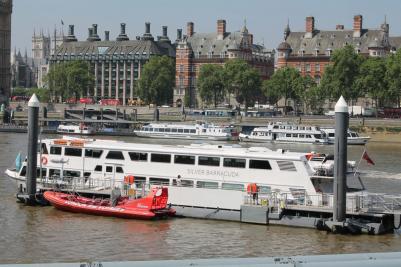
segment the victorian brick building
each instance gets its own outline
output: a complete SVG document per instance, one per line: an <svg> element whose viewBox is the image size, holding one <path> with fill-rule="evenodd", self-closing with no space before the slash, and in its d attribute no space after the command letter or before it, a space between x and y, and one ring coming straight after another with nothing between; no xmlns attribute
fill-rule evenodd
<svg viewBox="0 0 401 267"><path fill-rule="evenodd" d="M182 31L178 30L178 37L176 51L176 87L174 91L174 105L181 106L186 98L190 107L196 107L201 106L196 84L200 69L203 64L223 64L231 59L244 59L252 66L259 70L262 79L266 79L270 77L274 70L274 52L266 49L264 46L255 44L253 40L253 34L250 33L245 25L240 31L230 32L226 32L226 20L217 20L217 28L215 32L205 33L196 33L193 22L187 22L187 34L182 37Z"/></svg>
<svg viewBox="0 0 401 267"><path fill-rule="evenodd" d="M394 52L400 45L401 41L399 37L389 37L389 25L386 21L377 29L367 29L363 28L363 19L362 15L355 15L353 22L353 29L345 29L343 25L336 25L335 29L331 30L320 30L315 27L315 20L313 16L306 17L306 24L305 31L297 32L292 32L288 24L284 31L284 41L278 45L278 49L277 68L288 66L298 69L302 75L310 75L318 84L330 61L330 57L334 51L347 45L352 45L356 52L365 56L380 57L384 56L391 52Z"/></svg>

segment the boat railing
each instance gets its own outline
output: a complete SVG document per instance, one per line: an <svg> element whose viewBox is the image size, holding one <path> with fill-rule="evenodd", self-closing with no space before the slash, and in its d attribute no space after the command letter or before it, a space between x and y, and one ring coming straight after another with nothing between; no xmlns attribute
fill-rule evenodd
<svg viewBox="0 0 401 267"><path fill-rule="evenodd" d="M297 209L303 209L325 211L330 211L333 209L334 199L334 195L321 193L315 194L308 194L305 190L304 193L282 192L257 193L256 197L253 193L247 193L244 197L244 205L268 206L278 210L286 208ZM346 198L346 211L349 213L369 213L373 212L378 213L396 213L401 214L401 195L396 195L380 194L363 192L363 193L348 194Z"/></svg>

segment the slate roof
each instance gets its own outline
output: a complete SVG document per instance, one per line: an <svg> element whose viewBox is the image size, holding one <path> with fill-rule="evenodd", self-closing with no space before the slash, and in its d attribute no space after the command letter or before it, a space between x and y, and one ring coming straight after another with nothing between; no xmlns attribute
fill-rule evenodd
<svg viewBox="0 0 401 267"><path fill-rule="evenodd" d="M363 29L360 37L353 37L353 30L343 30L325 31L315 30L312 38L305 38L305 32L291 32L286 39L286 42L291 46L292 54L296 54L300 51L304 50L304 55L311 54L315 54L318 49L318 54L325 54L327 50L335 50L343 47L348 44L353 45L360 50L361 53L369 53L368 47L374 43L385 47L389 46L386 42L386 32L379 30Z"/></svg>
<svg viewBox="0 0 401 267"><path fill-rule="evenodd" d="M130 40L128 41L93 41L63 42L57 50L56 54L58 57L69 56L105 56L109 57L118 56L140 55L144 56L155 55L167 55L175 58L175 48L170 42L159 42L148 40Z"/></svg>
<svg viewBox="0 0 401 267"><path fill-rule="evenodd" d="M218 39L218 35L216 31L212 33L194 33L191 37L187 37L187 42L190 47L195 53L200 52L205 55L210 52L212 52L217 55L221 53L226 52L229 50L235 50L239 49L242 41L242 37L240 32L227 32L222 40Z"/></svg>
<svg viewBox="0 0 401 267"><path fill-rule="evenodd" d="M396 50L400 48L401 46L401 36L396 36L398 37L389 37L389 41L391 46L393 50Z"/></svg>

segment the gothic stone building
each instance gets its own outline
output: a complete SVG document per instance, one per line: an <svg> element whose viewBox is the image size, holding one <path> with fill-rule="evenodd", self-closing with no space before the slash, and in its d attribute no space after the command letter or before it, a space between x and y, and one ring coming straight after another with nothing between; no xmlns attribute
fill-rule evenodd
<svg viewBox="0 0 401 267"><path fill-rule="evenodd" d="M11 51L11 22L12 4L12 0L0 0L0 62L0 102L5 102L10 95L11 75L10 57Z"/></svg>
<svg viewBox="0 0 401 267"><path fill-rule="evenodd" d="M187 33L184 37L179 29L176 52L176 87L174 91L174 105L179 106L183 104L186 94L189 101L189 107L195 107L199 106L200 101L196 86L196 81L202 64L223 64L231 59L244 59L252 66L258 69L262 78L266 79L270 77L274 70L274 52L265 49L264 46L254 44L252 35L245 26L240 31L232 32L226 32L226 20L217 20L217 31L209 33L198 33L194 31L194 22L187 22Z"/></svg>
<svg viewBox="0 0 401 267"><path fill-rule="evenodd" d="M353 23L353 29L345 29L343 25L337 25L335 30L320 30L315 27L315 18L310 16L306 18L306 26L305 31L297 32L292 32L288 24L284 31L284 41L280 43L277 49L278 51L277 68L288 66L298 69L302 75L309 75L319 83L325 69L328 65L332 54L334 50L339 49L347 45L353 45L356 52L366 56L381 57L396 50L400 45L400 37L389 37L389 24L385 22L377 29L367 29L363 28L363 20L362 15L355 15Z"/></svg>
<svg viewBox="0 0 401 267"><path fill-rule="evenodd" d="M78 41L74 35L74 26L70 24L68 35L65 40L57 49L55 54L50 57L50 69L53 64L74 60L83 60L90 63L91 69L95 78L95 84L93 88L88 88L87 95L95 97L97 99L119 99L123 105L127 104L128 100L135 96L135 82L141 75L141 71L144 65L152 56L159 55L166 55L171 57L175 57L175 47L171 42L167 35L167 26L163 26L163 34L155 40L150 31L150 23L145 23L145 32L141 37L137 36L135 40L130 40L125 31L125 23L121 23L121 31L115 40L109 40L109 31L105 31L105 39L101 40L97 32L97 23L88 29L88 37L86 41Z"/></svg>

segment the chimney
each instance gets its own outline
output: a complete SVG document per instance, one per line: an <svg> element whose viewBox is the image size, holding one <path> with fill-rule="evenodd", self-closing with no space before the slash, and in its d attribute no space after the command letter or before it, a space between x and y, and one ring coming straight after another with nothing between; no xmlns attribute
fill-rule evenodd
<svg viewBox="0 0 401 267"><path fill-rule="evenodd" d="M181 40L182 38L182 29L177 29L177 40Z"/></svg>
<svg viewBox="0 0 401 267"><path fill-rule="evenodd" d="M313 33L315 29L315 23L314 18L313 16L309 16L307 17L306 18L306 31L305 38L311 38L313 37Z"/></svg>
<svg viewBox="0 0 401 267"><path fill-rule="evenodd" d="M118 41L125 41L129 40L128 36L126 34L126 27L125 29L126 24L125 23L121 23L120 26L120 33L118 37L115 39Z"/></svg>
<svg viewBox="0 0 401 267"><path fill-rule="evenodd" d="M344 25L339 24L337 25L336 26L336 30L344 30Z"/></svg>
<svg viewBox="0 0 401 267"><path fill-rule="evenodd" d="M109 38L109 34L110 32L109 31L105 31L105 39L104 37L105 41L109 41L110 39Z"/></svg>
<svg viewBox="0 0 401 267"><path fill-rule="evenodd" d="M354 18L353 28L354 32L353 33L353 37L361 37L362 31L362 15L355 15Z"/></svg>
<svg viewBox="0 0 401 267"><path fill-rule="evenodd" d="M192 22L188 22L187 25L187 36L190 37L194 34L194 23Z"/></svg>
<svg viewBox="0 0 401 267"><path fill-rule="evenodd" d="M146 22L145 25L145 32L142 37L142 40L154 40L153 36L152 35L150 32L150 22Z"/></svg>
<svg viewBox="0 0 401 267"><path fill-rule="evenodd" d="M224 20L218 20L217 23L217 35L218 33L217 38L219 40L223 40L226 33L226 21Z"/></svg>
<svg viewBox="0 0 401 267"><path fill-rule="evenodd" d="M92 41L93 29L92 28L88 28L88 36L87 41Z"/></svg>
<svg viewBox="0 0 401 267"><path fill-rule="evenodd" d="M167 37L167 31L168 27L166 26L162 26L162 30L163 34L162 35L163 37Z"/></svg>
<svg viewBox="0 0 401 267"><path fill-rule="evenodd" d="M97 33L97 24L92 24L92 30L93 28L92 33L92 37L93 41L100 41L100 39Z"/></svg>
<svg viewBox="0 0 401 267"><path fill-rule="evenodd" d="M70 42L77 41L77 39L74 34L74 25L69 25L68 35L66 39L67 42Z"/></svg>

